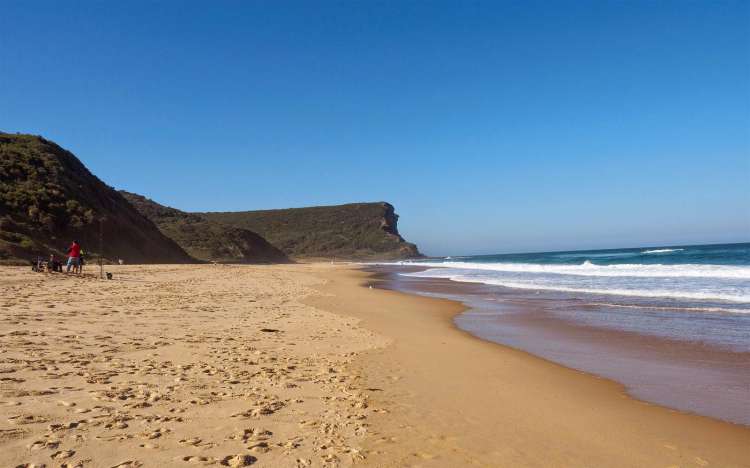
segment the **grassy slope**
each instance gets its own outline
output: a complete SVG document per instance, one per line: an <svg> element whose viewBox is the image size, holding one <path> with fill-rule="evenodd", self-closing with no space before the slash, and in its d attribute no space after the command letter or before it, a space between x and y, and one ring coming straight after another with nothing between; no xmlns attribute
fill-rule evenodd
<svg viewBox="0 0 750 468"><path fill-rule="evenodd" d="M420 255L415 245L407 242L397 233L397 216L389 203L377 202L290 209L236 212L219 212L197 213L207 219L251 230L257 232L292 257L337 257L357 259L369 259L376 258L387 259L412 257Z"/></svg>
<svg viewBox="0 0 750 468"><path fill-rule="evenodd" d="M98 253L100 219L105 218L101 225L104 236L104 256L110 259L122 258L129 263L183 263L195 261L174 242L162 234L153 223L141 215L116 191L97 178L71 153L41 136L0 133L0 262L12 262L25 261L38 255L63 254L73 237L81 241L84 250L90 254Z"/></svg>
<svg viewBox="0 0 750 468"><path fill-rule="evenodd" d="M25 261L38 255L62 254L73 238L78 239L89 254L98 254L100 218L104 236L104 256L110 259L122 258L129 263L191 263L195 258L228 262L276 262L285 260L284 254L297 257L333 257L359 259L412 257L420 254L415 246L403 240L395 227L398 217L389 203L359 203L346 205L244 212L190 214L156 204L139 207L147 216L138 211L124 196L98 179L71 153L42 137L0 132L0 263ZM158 222L158 227L149 218Z"/></svg>
<svg viewBox="0 0 750 468"><path fill-rule="evenodd" d="M120 193L142 214L155 223L162 233L175 241L192 256L202 260L229 263L276 263L289 261L284 253L269 243L262 237L250 230L230 226L159 204L140 195L122 191Z"/></svg>

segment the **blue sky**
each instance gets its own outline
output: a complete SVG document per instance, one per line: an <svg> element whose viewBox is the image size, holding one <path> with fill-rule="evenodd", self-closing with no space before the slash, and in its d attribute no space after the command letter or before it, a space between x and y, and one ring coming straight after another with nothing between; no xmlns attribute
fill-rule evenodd
<svg viewBox="0 0 750 468"><path fill-rule="evenodd" d="M39 133L72 151L103 181L187 211L260 209L385 200L396 205L402 233L428 254L438 255L740 241L750 241L750 3L746 2L176 2L10 2L3 3L0 23L0 131Z"/></svg>

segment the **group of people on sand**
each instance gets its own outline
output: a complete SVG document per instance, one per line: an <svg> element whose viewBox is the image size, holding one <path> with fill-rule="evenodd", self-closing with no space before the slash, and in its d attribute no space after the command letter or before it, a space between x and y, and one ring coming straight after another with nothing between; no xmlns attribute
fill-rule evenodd
<svg viewBox="0 0 750 468"><path fill-rule="evenodd" d="M78 241L74 240L67 251L66 273L70 273L71 269L74 274L83 274L84 258L83 251ZM49 260L45 261L41 258L37 259L32 268L36 271L59 272L63 272L63 266L62 262L58 261L54 254L50 254Z"/></svg>

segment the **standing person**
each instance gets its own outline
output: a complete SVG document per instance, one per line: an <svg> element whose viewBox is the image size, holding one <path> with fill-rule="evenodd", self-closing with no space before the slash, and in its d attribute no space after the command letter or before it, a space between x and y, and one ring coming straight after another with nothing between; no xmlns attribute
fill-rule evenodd
<svg viewBox="0 0 750 468"><path fill-rule="evenodd" d="M77 240L74 240L68 250L67 273L71 272L70 271L71 267L74 267L74 272L75 274L80 263L80 257L81 247Z"/></svg>
<svg viewBox="0 0 750 468"><path fill-rule="evenodd" d="M85 251L81 250L79 256L78 274L83 274L83 268L85 263L84 256L84 252Z"/></svg>

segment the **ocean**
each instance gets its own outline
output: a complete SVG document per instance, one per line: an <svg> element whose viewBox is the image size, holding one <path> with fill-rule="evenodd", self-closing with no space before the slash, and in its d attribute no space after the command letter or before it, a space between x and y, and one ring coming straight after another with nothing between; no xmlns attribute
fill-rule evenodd
<svg viewBox="0 0 750 468"><path fill-rule="evenodd" d="M750 243L735 244L668 246L618 249L430 258L379 265L390 274L386 287L426 295L462 301L469 309L455 319L456 326L479 337L523 350L566 366L622 382L630 394L640 399L737 423L750 425Z"/></svg>

